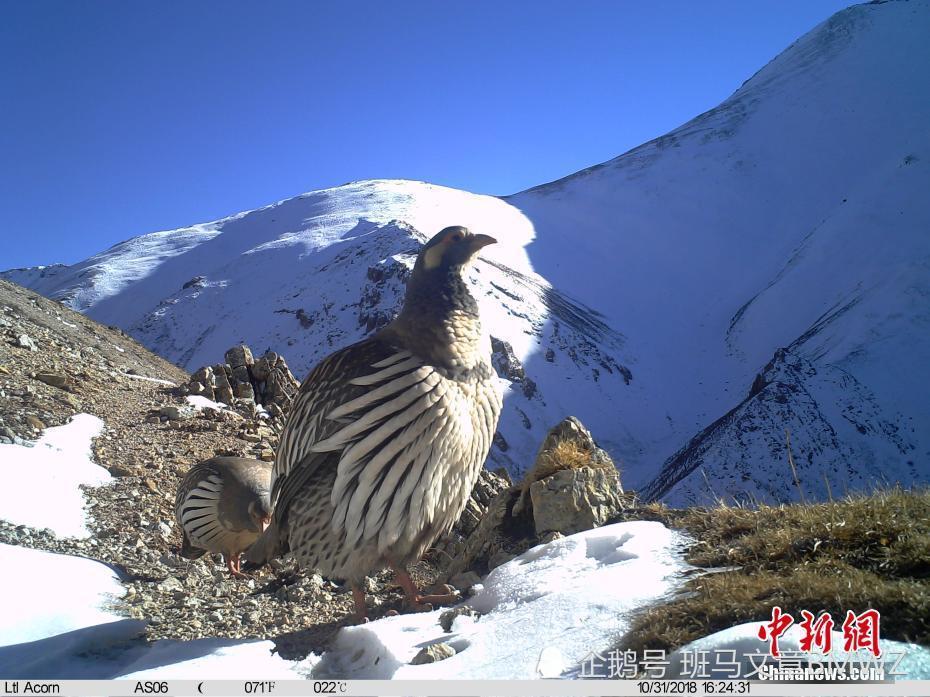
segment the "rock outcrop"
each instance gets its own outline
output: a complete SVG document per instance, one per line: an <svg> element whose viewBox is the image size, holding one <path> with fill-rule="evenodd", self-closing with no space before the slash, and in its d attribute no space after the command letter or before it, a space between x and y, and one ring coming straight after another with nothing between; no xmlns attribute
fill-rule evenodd
<svg viewBox="0 0 930 697"><path fill-rule="evenodd" d="M300 384L290 371L283 357L271 350L255 360L248 345L241 344L228 350L225 355L225 363L200 368L192 374L191 380L182 387L182 392L193 395L201 395L209 399L231 405L235 399L260 405L273 417L281 416L288 408Z"/></svg>
<svg viewBox="0 0 930 697"><path fill-rule="evenodd" d="M536 535L541 536L548 532L558 532L566 535L602 526L622 509L622 490L616 470L612 472L604 468L581 468L560 471L542 480L534 482L529 489Z"/></svg>
<svg viewBox="0 0 930 697"><path fill-rule="evenodd" d="M566 535L601 526L620 512L624 493L616 466L608 453L597 445L591 434L577 418L570 416L551 429L541 446L533 467L524 481L520 499L515 506L515 515L531 512L537 536L555 531Z"/></svg>
<svg viewBox="0 0 930 697"><path fill-rule="evenodd" d="M448 551L451 560L444 567L442 576L459 587L471 572L484 574L534 545L603 525L620 514L628 498L622 488L617 470L609 455L597 445L590 433L575 417L568 417L550 431L542 444L533 467L523 482L503 488L488 502L486 509L473 526L474 515L464 514L458 529L466 535Z"/></svg>

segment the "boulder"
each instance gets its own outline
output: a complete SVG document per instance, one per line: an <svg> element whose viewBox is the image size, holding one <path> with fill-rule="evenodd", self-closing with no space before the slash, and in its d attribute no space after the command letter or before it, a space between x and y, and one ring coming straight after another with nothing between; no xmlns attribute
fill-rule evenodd
<svg viewBox="0 0 930 697"><path fill-rule="evenodd" d="M276 353L270 351L255 361L252 367L252 373L255 380L260 382L266 380L274 368L278 357Z"/></svg>
<svg viewBox="0 0 930 697"><path fill-rule="evenodd" d="M250 366L254 363L253 355L248 345L240 344L228 350L225 354L225 362L234 369L236 368Z"/></svg>
<svg viewBox="0 0 930 697"><path fill-rule="evenodd" d="M199 382L206 386L212 387L214 383L213 369L209 366L204 366L192 374L191 380Z"/></svg>
<svg viewBox="0 0 930 697"><path fill-rule="evenodd" d="M252 385L248 382L235 382L234 392L235 398L253 400L255 399L255 394Z"/></svg>
<svg viewBox="0 0 930 697"><path fill-rule="evenodd" d="M30 351L35 352L39 350L35 342L26 334L20 334L16 340L16 344L18 347L26 349Z"/></svg>
<svg viewBox="0 0 930 697"><path fill-rule="evenodd" d="M463 592L467 592L473 587L481 582L481 578L475 571L465 571L454 576L449 579L449 583L457 589Z"/></svg>
<svg viewBox="0 0 930 697"><path fill-rule="evenodd" d="M179 406L175 405L166 405L161 407L159 411L160 415L168 418L168 420L175 421L188 419L192 417L195 411L193 407L186 405Z"/></svg>
<svg viewBox="0 0 930 697"><path fill-rule="evenodd" d="M568 535L600 526L621 511L624 494L618 472L609 454L598 446L591 434L577 418L569 416L550 430L540 448L533 467L523 483L520 499L514 507L516 516L531 510L537 537L553 531Z"/></svg>
<svg viewBox="0 0 930 697"><path fill-rule="evenodd" d="M214 394L216 400L228 404L232 403L234 396L230 382L222 366L218 366L214 368L214 379L215 383Z"/></svg>
<svg viewBox="0 0 930 697"><path fill-rule="evenodd" d="M59 373L43 372L38 372L35 377L39 381L51 386L59 388L66 388L70 383L68 376Z"/></svg>
<svg viewBox="0 0 930 697"><path fill-rule="evenodd" d="M230 379L231 384L235 385L240 384L247 384L251 385L251 376L249 367L243 365L232 367Z"/></svg>
<svg viewBox="0 0 930 697"><path fill-rule="evenodd" d="M515 485L499 477L493 490L487 491L480 480L445 547L440 549L450 555L441 572L441 578L453 578L470 571L483 574L537 544L602 525L621 512L625 498L617 470L608 454L597 446L589 431L575 417L568 417L550 431L545 439L532 469L522 483ZM456 532L462 536L453 546Z"/></svg>
<svg viewBox="0 0 930 697"><path fill-rule="evenodd" d="M621 511L623 490L620 485L619 476L615 468L590 468L586 467L559 471L543 480L533 482L529 488L536 534L540 536L553 531L568 535L601 526Z"/></svg>
<svg viewBox="0 0 930 697"><path fill-rule="evenodd" d="M616 468L609 454L598 446L589 430L575 416L568 416L549 431L541 446L534 464L534 468L538 468L547 453L551 453L559 444L570 443L577 446L580 450L590 453L591 462L593 466L608 467Z"/></svg>
<svg viewBox="0 0 930 697"><path fill-rule="evenodd" d="M456 652L454 648L447 644L443 643L436 643L422 648L414 658L410 661L410 665L421 665L441 661L454 656Z"/></svg>

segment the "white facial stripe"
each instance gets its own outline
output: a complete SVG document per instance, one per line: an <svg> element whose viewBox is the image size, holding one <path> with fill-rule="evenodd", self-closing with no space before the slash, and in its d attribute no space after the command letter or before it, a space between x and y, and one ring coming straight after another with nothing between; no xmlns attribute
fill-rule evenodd
<svg viewBox="0 0 930 697"><path fill-rule="evenodd" d="M428 270L435 269L440 265L445 248L445 242L440 242L426 251L424 255L424 267Z"/></svg>

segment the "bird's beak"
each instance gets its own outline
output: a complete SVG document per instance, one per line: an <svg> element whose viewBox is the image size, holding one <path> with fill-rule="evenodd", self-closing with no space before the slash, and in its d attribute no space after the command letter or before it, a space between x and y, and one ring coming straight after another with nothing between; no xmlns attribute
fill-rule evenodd
<svg viewBox="0 0 930 697"><path fill-rule="evenodd" d="M469 245L473 252L476 252L486 246L497 243L496 239L487 235L481 234L475 234L469 241Z"/></svg>
<svg viewBox="0 0 930 697"><path fill-rule="evenodd" d="M271 522L271 518L269 517L267 518L263 518L261 521L261 529L263 533L264 533L266 529L270 526Z"/></svg>

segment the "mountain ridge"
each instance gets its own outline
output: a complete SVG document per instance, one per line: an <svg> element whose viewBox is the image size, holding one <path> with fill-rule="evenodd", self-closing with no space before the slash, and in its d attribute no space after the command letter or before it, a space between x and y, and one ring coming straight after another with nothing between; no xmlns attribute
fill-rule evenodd
<svg viewBox="0 0 930 697"><path fill-rule="evenodd" d="M930 247L921 232L930 224L930 208L919 193L930 187L930 138L922 124L930 122L929 51L921 37L930 20L927 3L903 2L850 6L807 33L746 81L728 99L669 133L605 162L526 191L498 198L405 180L369 180L309 193L209 223L134 238L71 267L4 273L6 277L81 308L94 318L122 327L155 351L185 366L209 362L237 340L286 354L298 375L340 344L359 339L399 308L404 272L418 243L447 224L463 224L502 240L476 268L472 281L491 335L509 345L521 370L537 387L530 398L519 380L502 378L507 392L501 436L508 449L493 456L517 474L532 458L536 436L568 413L576 413L624 468L625 482L677 504L714 500L703 479L729 494L791 500L795 487L770 486L787 464L783 429L766 416L783 412L818 426L792 436L795 459L811 463L811 494L820 494L817 471L827 472L837 490L867 486L881 473L891 482L927 481L928 474L912 463L930 454L930 415L913 393L930 388L930 346L926 334ZM743 417L720 424L721 416L744 406L745 395L779 350L789 348L790 359L817 373L808 386L805 370L781 370L778 382L796 389L760 391ZM701 452L714 453L668 490L659 483L676 478L684 448L703 432ZM897 424L898 437L880 427L850 428L848 401L866 403L875 423ZM840 433L848 451L826 455L829 433ZM729 448L755 429L765 435L738 453Z"/></svg>

